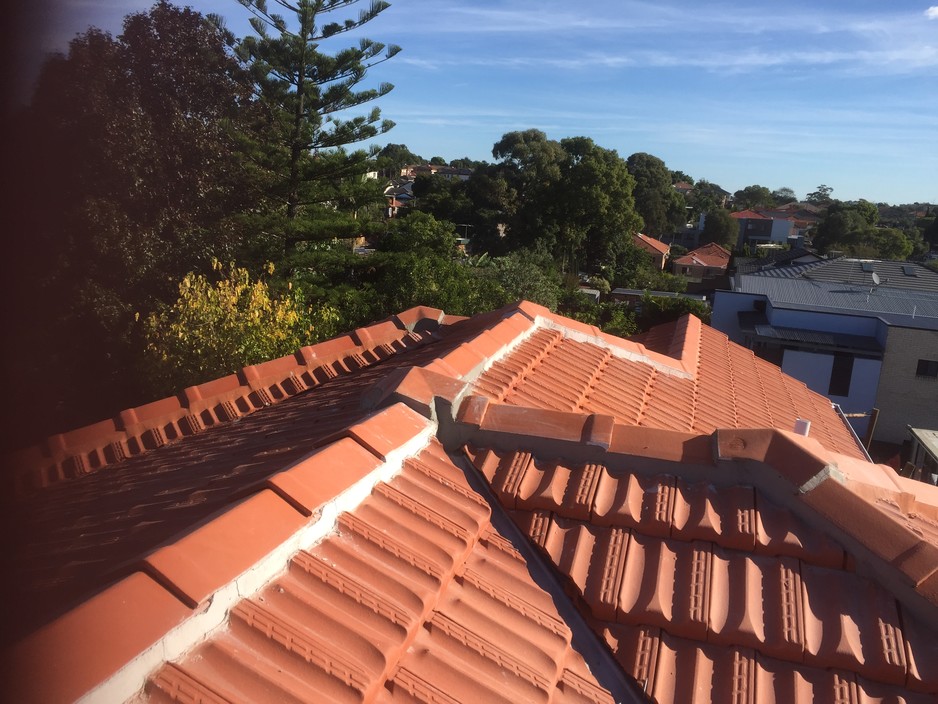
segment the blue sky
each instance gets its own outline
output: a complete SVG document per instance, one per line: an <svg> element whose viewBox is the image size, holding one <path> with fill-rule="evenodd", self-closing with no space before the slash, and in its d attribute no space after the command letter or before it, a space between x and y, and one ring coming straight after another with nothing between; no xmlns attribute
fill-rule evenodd
<svg viewBox="0 0 938 704"><path fill-rule="evenodd" d="M541 128L551 139L584 135L626 157L635 152L648 152L697 179L706 178L732 192L749 184L793 188L801 198L822 183L833 187L833 197L902 203L938 201L938 6L935 0L838 0L703 2L699 0L580 0L575 3L522 0L391 0L391 8L363 28L363 36L404 47L400 55L373 70L367 81L391 81L396 89L377 104L398 125L380 141L402 143L420 155L492 160L491 147L506 131ZM55 3L52 30L35 44L35 51L65 48L69 39L92 24L119 34L122 15L151 6L148 0L61 0ZM195 0L188 4L203 12L219 12L238 36L248 33L247 12L234 0ZM335 51L353 38L347 34L321 46Z"/></svg>

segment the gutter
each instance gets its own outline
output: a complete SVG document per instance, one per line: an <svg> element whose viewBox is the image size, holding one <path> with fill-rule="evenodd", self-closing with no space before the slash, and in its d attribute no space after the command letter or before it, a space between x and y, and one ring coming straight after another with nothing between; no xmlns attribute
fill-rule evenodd
<svg viewBox="0 0 938 704"><path fill-rule="evenodd" d="M831 405L835 412L842 421L861 450L868 462L875 463L870 456L867 449L848 420L846 415L843 411L839 404L831 402Z"/></svg>

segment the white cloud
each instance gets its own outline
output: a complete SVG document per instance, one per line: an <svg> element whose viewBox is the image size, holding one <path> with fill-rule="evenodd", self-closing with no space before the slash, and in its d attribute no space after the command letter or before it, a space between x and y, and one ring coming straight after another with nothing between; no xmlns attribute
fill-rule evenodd
<svg viewBox="0 0 938 704"><path fill-rule="evenodd" d="M927 19L932 20L938 19L938 6L931 6L924 13Z"/></svg>

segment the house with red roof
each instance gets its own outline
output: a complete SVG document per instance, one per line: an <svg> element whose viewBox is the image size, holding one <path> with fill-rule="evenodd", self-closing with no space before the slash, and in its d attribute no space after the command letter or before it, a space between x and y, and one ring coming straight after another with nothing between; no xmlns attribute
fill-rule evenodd
<svg viewBox="0 0 938 704"><path fill-rule="evenodd" d="M17 539L8 561L2 692L6 702L549 702L563 704L629 702L934 702L938 694L938 490L874 465L831 402L690 315L627 340L525 302L466 319L421 307L90 425L49 439L7 461L8 514Z"/></svg>
<svg viewBox="0 0 938 704"><path fill-rule="evenodd" d="M652 257L655 265L658 269L663 270L670 252L670 245L652 237L639 233L634 233L632 237L634 245Z"/></svg>
<svg viewBox="0 0 938 704"><path fill-rule="evenodd" d="M707 243L672 261L672 273L692 279L700 280L717 277L726 274L732 254L723 247L715 243Z"/></svg>

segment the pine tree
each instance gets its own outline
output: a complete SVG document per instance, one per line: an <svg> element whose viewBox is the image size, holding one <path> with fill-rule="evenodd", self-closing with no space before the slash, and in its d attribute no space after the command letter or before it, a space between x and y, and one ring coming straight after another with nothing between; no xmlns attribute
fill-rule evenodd
<svg viewBox="0 0 938 704"><path fill-rule="evenodd" d="M376 88L358 88L370 68L394 56L401 49L363 38L356 44L331 55L320 50L320 43L363 26L390 6L384 1L374 0L354 18L329 21L361 0L273 0L269 8L266 0L238 0L252 13L251 24L257 35L241 39L236 51L249 64L258 86L263 124L261 140L250 147L271 206L263 227L287 243L357 234L354 212L366 201L380 196L380 190L361 181L375 150L347 152L344 147L370 139L391 129L393 122L381 120L379 108L372 108L367 114L349 117L347 112L387 94L394 86L383 82ZM289 13L289 21L279 12Z"/></svg>

